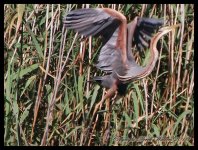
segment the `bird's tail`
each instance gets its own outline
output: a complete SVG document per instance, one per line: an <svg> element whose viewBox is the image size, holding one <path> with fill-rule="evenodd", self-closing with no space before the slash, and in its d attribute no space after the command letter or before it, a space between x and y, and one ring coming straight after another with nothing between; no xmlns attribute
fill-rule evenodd
<svg viewBox="0 0 198 150"><path fill-rule="evenodd" d="M113 84L113 80L111 76L109 75L105 75L107 76L98 76L94 77L88 81L91 82L96 82L104 87L108 89L111 88L112 84Z"/></svg>

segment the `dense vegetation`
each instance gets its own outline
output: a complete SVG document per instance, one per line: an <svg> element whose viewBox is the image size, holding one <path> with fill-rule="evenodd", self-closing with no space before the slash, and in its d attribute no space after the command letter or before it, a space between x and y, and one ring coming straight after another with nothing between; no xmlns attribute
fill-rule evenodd
<svg viewBox="0 0 198 150"><path fill-rule="evenodd" d="M194 36L194 4L182 5L149 5L145 4L105 5L20 5L4 5L4 145L122 145L194 145ZM96 83L88 82L93 76L105 74L94 67L95 66L101 45L101 39L90 38L84 40L74 32L63 28L62 19L71 9L84 8L87 7L93 8L100 7L106 7L113 8L120 11L126 16L129 22L136 16L163 18L167 21L165 25L182 24L175 31L168 34L158 42L160 56L153 72L146 78L130 83L125 96L118 96L113 99L105 101L98 112L97 116L93 117L93 112L96 105L105 93L105 90ZM145 49L145 57L139 54L133 47L132 51L136 60L140 65L145 65L148 53Z"/></svg>

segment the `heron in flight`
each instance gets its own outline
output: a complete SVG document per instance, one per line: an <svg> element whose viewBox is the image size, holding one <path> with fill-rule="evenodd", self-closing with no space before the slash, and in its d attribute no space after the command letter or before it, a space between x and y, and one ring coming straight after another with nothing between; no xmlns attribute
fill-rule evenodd
<svg viewBox="0 0 198 150"><path fill-rule="evenodd" d="M63 22L65 27L69 29L73 29L81 35L83 35L87 37L92 36L96 37L101 36L102 38L102 46L96 67L101 70L107 73L105 76L94 77L93 80L97 81L103 86L108 89L104 99L111 97L115 94L116 91L121 94L125 91L128 83L135 80L140 79L145 77L151 73L155 65L158 58L158 51L156 47L158 40L165 34L171 31L173 28L172 26L161 28L157 34L153 35L156 29L163 25L163 20L151 18L146 18L136 17L133 21L128 24L125 16L121 13L113 9L107 8L91 8L87 9L79 9L71 11L64 17ZM131 51L132 43L140 50L146 48L150 48L150 57L147 65L144 68L136 63Z"/></svg>

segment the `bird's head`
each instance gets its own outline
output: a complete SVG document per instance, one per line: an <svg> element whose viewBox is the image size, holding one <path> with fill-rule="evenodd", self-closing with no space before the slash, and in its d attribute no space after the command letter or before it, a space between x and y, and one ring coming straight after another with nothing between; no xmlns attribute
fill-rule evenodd
<svg viewBox="0 0 198 150"><path fill-rule="evenodd" d="M151 43L151 49L155 49L153 48L157 49L156 48L157 43L161 37L170 32L176 30L174 29L180 26L180 24L176 24L178 25L167 26L160 28L157 34L154 34L156 35L152 38Z"/></svg>

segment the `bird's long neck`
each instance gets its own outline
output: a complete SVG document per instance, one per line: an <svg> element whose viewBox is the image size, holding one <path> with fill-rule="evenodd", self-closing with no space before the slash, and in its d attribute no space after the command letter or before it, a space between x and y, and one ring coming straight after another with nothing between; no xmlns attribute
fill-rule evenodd
<svg viewBox="0 0 198 150"><path fill-rule="evenodd" d="M158 58L159 53L158 52L157 47L156 49L157 43L162 36L167 33L171 31L172 30L168 30L163 32L159 32L151 39L150 46L150 55L148 64L145 66L143 70L144 70L139 76L139 78L141 78L145 77L151 73L155 66L156 62Z"/></svg>
<svg viewBox="0 0 198 150"><path fill-rule="evenodd" d="M158 58L159 53L158 52L156 48L157 47L153 45L155 41L153 40L155 39L152 39L150 45L150 53L149 60L146 66L144 68L143 66L143 71L140 75L139 78L141 78L145 77L151 73L154 68Z"/></svg>

